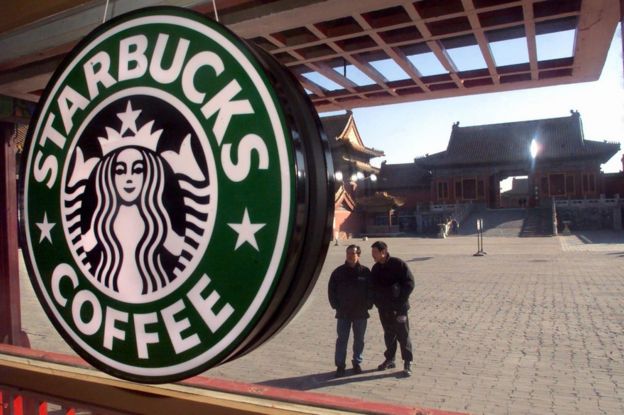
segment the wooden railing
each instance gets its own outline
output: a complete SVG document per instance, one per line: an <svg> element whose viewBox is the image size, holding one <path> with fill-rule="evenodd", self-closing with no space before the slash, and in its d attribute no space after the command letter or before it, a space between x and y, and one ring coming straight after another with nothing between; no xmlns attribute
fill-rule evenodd
<svg viewBox="0 0 624 415"><path fill-rule="evenodd" d="M0 415L92 414L103 415L142 414L226 415L251 414L395 414L462 415L454 412L375 402L311 392L286 389L199 376L181 382L158 385L140 384L117 379L94 369L77 357L45 352L0 343Z"/></svg>
<svg viewBox="0 0 624 415"><path fill-rule="evenodd" d="M73 360L74 365L62 364L46 358L47 354L41 354L41 360L29 358L27 350L24 356L0 354L0 390L4 407L8 412L0 410L0 414L20 415L30 413L47 414L49 406L57 407L65 414L83 413L102 414L130 414L134 413L151 414L283 414L300 413L304 414L327 413L332 411L304 403L277 401L269 395L275 388L257 386L255 391L234 382L223 382L217 385L219 390L200 388L202 380L198 378L178 384L148 385L124 381L109 376L101 372L89 369L77 359ZM202 383L210 384L211 380L206 378ZM267 392L267 396L262 396L262 392ZM72 358L63 360L72 362Z"/></svg>

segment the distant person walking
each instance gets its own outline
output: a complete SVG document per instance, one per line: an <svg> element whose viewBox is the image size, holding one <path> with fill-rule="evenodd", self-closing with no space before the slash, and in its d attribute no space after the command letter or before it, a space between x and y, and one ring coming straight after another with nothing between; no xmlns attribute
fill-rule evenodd
<svg viewBox="0 0 624 415"><path fill-rule="evenodd" d="M337 336L335 352L336 377L344 376L346 372L346 364L347 346L351 327L353 330L353 354L352 363L354 374L362 373L361 364L363 360L364 339L369 315L368 311L373 305L370 287L370 270L359 263L361 248L356 245L349 245L346 249L346 260L344 264L336 268L331 274L328 287L328 296L331 307L336 310L337 328Z"/></svg>
<svg viewBox="0 0 624 415"><path fill-rule="evenodd" d="M454 217L451 221L451 232L453 235L457 235L459 231L459 224L458 222Z"/></svg>
<svg viewBox="0 0 624 415"><path fill-rule="evenodd" d="M397 347L397 341L400 346L401 356L404 362L404 376L411 376L411 364L413 360L412 347L409 335L409 322L408 318L409 302L409 297L414 288L414 278L406 263L401 259L390 256L386 242L378 241L371 245L372 255L375 263L371 269L374 294L374 303L378 309L380 320L384 333L384 340L386 349L384 353L385 359L378 367L379 371L396 367L395 358Z"/></svg>

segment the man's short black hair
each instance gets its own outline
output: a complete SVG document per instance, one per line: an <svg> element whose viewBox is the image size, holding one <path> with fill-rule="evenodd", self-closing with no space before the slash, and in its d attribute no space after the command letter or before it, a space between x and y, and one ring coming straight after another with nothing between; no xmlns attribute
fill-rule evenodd
<svg viewBox="0 0 624 415"><path fill-rule="evenodd" d="M385 250L387 250L387 245L385 242L381 241L376 241L370 246L373 248L375 248L380 251Z"/></svg>
<svg viewBox="0 0 624 415"><path fill-rule="evenodd" d="M361 250L360 246L354 244L350 244L346 249L346 253L347 252L351 249L355 250L354 251L358 256L361 255Z"/></svg>

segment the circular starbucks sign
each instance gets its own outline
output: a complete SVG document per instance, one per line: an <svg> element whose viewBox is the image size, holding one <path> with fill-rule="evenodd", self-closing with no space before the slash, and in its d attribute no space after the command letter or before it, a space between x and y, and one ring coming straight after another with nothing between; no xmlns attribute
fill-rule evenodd
<svg viewBox="0 0 624 415"><path fill-rule="evenodd" d="M66 341L91 364L118 377L147 382L163 382L185 378L252 350L281 328L302 303L318 275L318 269L326 251L332 198L328 151L314 110L297 83L269 56L242 41L226 29L196 13L176 8L148 8L118 17L95 30L74 49L52 77L31 124L23 172L23 245L33 285L47 314Z"/></svg>

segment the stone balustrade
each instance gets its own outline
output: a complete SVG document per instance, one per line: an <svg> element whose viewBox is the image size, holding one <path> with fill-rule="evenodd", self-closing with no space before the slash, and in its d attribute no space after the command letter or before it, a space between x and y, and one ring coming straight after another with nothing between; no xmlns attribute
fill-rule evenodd
<svg viewBox="0 0 624 415"><path fill-rule="evenodd" d="M556 199L554 203L558 206L581 207L588 207L611 206L616 206L622 203L624 200L617 195L613 198L586 199Z"/></svg>

